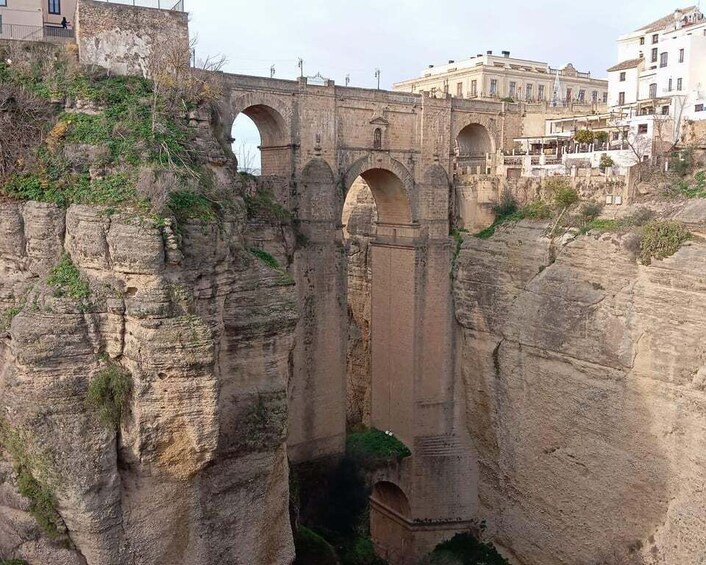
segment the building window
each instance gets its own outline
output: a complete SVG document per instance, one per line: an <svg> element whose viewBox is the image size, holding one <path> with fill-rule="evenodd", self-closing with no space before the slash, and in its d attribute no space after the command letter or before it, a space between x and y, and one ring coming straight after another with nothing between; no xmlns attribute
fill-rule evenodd
<svg viewBox="0 0 706 565"><path fill-rule="evenodd" d="M381 149L382 147L382 129L377 127L374 131L374 135L373 148L376 149Z"/></svg>
<svg viewBox="0 0 706 565"><path fill-rule="evenodd" d="M497 95L498 80L496 79L491 79L490 84L490 95L493 96Z"/></svg>
<svg viewBox="0 0 706 565"><path fill-rule="evenodd" d="M659 34L656 34L652 35L652 44L657 44L659 41Z"/></svg>
<svg viewBox="0 0 706 565"><path fill-rule="evenodd" d="M660 67L662 68L667 66L668 64L668 54L667 52L663 52L660 56Z"/></svg>
<svg viewBox="0 0 706 565"><path fill-rule="evenodd" d="M668 115L670 107L667 105L666 105L662 107L662 115Z"/></svg>
<svg viewBox="0 0 706 565"><path fill-rule="evenodd" d="M516 82L512 81L509 84L509 97L514 98L516 93Z"/></svg>
<svg viewBox="0 0 706 565"><path fill-rule="evenodd" d="M462 98L463 96L463 83L457 83L457 97Z"/></svg>
<svg viewBox="0 0 706 565"><path fill-rule="evenodd" d="M544 100L545 94L545 85L541 84L538 87L538 99L540 100Z"/></svg>
<svg viewBox="0 0 706 565"><path fill-rule="evenodd" d="M651 51L651 61L652 63L656 63L658 60L658 50L657 48L653 48Z"/></svg>
<svg viewBox="0 0 706 565"><path fill-rule="evenodd" d="M0 0L0 7L6 7L7 5L7 0Z"/></svg>
<svg viewBox="0 0 706 565"><path fill-rule="evenodd" d="M680 78L678 79L677 80L677 91L682 91L683 84L683 80L684 79Z"/></svg>
<svg viewBox="0 0 706 565"><path fill-rule="evenodd" d="M578 100L583 103L584 101L585 103L585 96L586 92L584 89L580 89L582 90L579 90Z"/></svg>
<svg viewBox="0 0 706 565"><path fill-rule="evenodd" d="M626 80L626 72L621 72L619 76L620 83L621 82L625 82Z"/></svg>
<svg viewBox="0 0 706 565"><path fill-rule="evenodd" d="M597 103L598 101L598 91L593 90L595 91L592 92L592 101L593 103Z"/></svg>
<svg viewBox="0 0 706 565"><path fill-rule="evenodd" d="M673 80L671 77L668 82L668 90L670 93L673 89Z"/></svg>
<svg viewBox="0 0 706 565"><path fill-rule="evenodd" d="M436 98L436 93L437 89L436 87L432 87L430 91L431 95L432 98Z"/></svg>
<svg viewBox="0 0 706 565"><path fill-rule="evenodd" d="M60 0L48 0L48 10L49 14L59 14L61 13L61 9Z"/></svg>
<svg viewBox="0 0 706 565"><path fill-rule="evenodd" d="M695 112L700 112L704 111L704 104L696 104L695 107Z"/></svg>
<svg viewBox="0 0 706 565"><path fill-rule="evenodd" d="M472 97L476 97L477 95L477 80L472 80L471 83L471 95Z"/></svg>
<svg viewBox="0 0 706 565"><path fill-rule="evenodd" d="M573 89L570 86L566 91L566 101L569 102L572 100Z"/></svg>
<svg viewBox="0 0 706 565"><path fill-rule="evenodd" d="M653 83L649 85L649 98L653 99L656 98L657 94L657 83Z"/></svg>
<svg viewBox="0 0 706 565"><path fill-rule="evenodd" d="M449 94L449 86L448 81L445 81L443 87L444 96Z"/></svg>
<svg viewBox="0 0 706 565"><path fill-rule="evenodd" d="M685 50L683 47L679 52L679 63L683 63L685 59Z"/></svg>
<svg viewBox="0 0 706 565"><path fill-rule="evenodd" d="M644 36L640 38L640 42L639 43L640 45L644 45L645 43L645 38Z"/></svg>
<svg viewBox="0 0 706 565"><path fill-rule="evenodd" d="M646 124L639 124L638 127L637 133L640 134L647 134L648 132L648 125Z"/></svg>
<svg viewBox="0 0 706 565"><path fill-rule="evenodd" d="M608 94L609 93L605 92L603 94L603 103L607 104L608 100Z"/></svg>
<svg viewBox="0 0 706 565"><path fill-rule="evenodd" d="M618 105L624 105L625 103L625 92L619 92L618 99Z"/></svg>
<svg viewBox="0 0 706 565"><path fill-rule="evenodd" d="M533 90L533 85L531 84L527 84L526 87L526 99L527 101L531 101L532 100Z"/></svg>

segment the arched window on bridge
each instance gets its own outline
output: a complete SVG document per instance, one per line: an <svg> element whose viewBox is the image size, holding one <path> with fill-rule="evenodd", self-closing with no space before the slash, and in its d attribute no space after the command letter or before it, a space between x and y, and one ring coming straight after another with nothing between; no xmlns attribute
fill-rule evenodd
<svg viewBox="0 0 706 565"><path fill-rule="evenodd" d="M380 128L376 128L374 132L373 147L375 149L382 149L382 129Z"/></svg>

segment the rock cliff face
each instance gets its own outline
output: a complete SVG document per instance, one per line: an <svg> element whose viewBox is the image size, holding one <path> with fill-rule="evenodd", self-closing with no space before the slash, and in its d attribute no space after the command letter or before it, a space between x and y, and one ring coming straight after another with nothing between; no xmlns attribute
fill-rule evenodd
<svg viewBox="0 0 706 565"><path fill-rule="evenodd" d="M247 238L236 221L219 225L194 222L182 226L183 245L177 249L173 229L137 215L99 207L71 206L68 210L32 202L0 204L0 308L6 325L0 333L0 402L5 428L22 437L22 450L44 464L31 466L36 479L49 484L56 498L58 537L52 539L42 533L29 511L33 501L18 495L17 461L5 450L0 459L0 557L18 557L37 564L216 563L288 563L294 555L288 512L288 469L286 453L287 385L297 312L293 288L282 272L269 268L248 252ZM111 362L130 370L134 385L120 429L106 427L85 404L89 383ZM79 301L59 294L46 278L64 252L68 254L91 289L89 298Z"/></svg>
<svg viewBox="0 0 706 565"><path fill-rule="evenodd" d="M494 538L525 564L657 563L680 564L706 562L706 496L702 490L706 477L706 246L694 240L671 258L638 267L619 236L590 234L565 243L547 240L544 225L523 223L501 230L488 241L467 237L457 260L454 288L457 321L460 325L460 366L466 386L468 428L474 440L480 475L479 493L482 513Z"/></svg>

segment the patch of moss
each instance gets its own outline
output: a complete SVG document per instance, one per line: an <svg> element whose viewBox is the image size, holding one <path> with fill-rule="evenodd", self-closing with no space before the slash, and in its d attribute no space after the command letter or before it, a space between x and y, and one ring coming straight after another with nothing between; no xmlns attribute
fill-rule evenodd
<svg viewBox="0 0 706 565"><path fill-rule="evenodd" d="M132 389L132 380L129 372L112 362L108 367L98 373L90 382L85 402L87 407L95 412L100 422L110 429L115 429L120 423L126 402Z"/></svg>
<svg viewBox="0 0 706 565"><path fill-rule="evenodd" d="M346 442L346 454L366 468L384 466L407 457L411 456L411 452L405 444L390 434L374 428L349 433Z"/></svg>
<svg viewBox="0 0 706 565"><path fill-rule="evenodd" d="M217 216L214 203L202 194L185 190L179 190L169 193L169 207L178 222L194 219L206 222L211 222L216 220Z"/></svg>
<svg viewBox="0 0 706 565"><path fill-rule="evenodd" d="M281 270L281 267L279 263L276 258L272 256L269 252L259 248L251 248L249 252L258 259L264 264L273 269Z"/></svg>
<svg viewBox="0 0 706 565"><path fill-rule="evenodd" d="M59 297L66 296L78 301L86 301L91 295L89 284L81 275L80 271L73 263L69 255L64 253L56 267L50 272L47 283L55 288L55 296Z"/></svg>
<svg viewBox="0 0 706 565"><path fill-rule="evenodd" d="M19 307L13 307L6 309L0 317L0 330L5 330L9 329L13 319L22 311L22 308L18 306Z"/></svg>
<svg viewBox="0 0 706 565"><path fill-rule="evenodd" d="M321 536L312 530L300 525L294 537L296 557L293 565L340 565L335 549Z"/></svg>
<svg viewBox="0 0 706 565"><path fill-rule="evenodd" d="M450 563L461 565L508 565L508 561L499 554L493 545L479 541L469 533L456 534L452 539L438 545L433 551L427 559L422 562L426 565L440 565Z"/></svg>

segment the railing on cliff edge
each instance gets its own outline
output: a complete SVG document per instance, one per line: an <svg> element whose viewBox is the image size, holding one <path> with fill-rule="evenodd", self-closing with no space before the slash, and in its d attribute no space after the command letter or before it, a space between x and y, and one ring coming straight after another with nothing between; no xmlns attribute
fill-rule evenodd
<svg viewBox="0 0 706 565"><path fill-rule="evenodd" d="M32 26L16 24L0 24L0 39L8 39L24 41L52 41L56 42L73 41L75 34L73 29L50 25L38 26Z"/></svg>
<svg viewBox="0 0 706 565"><path fill-rule="evenodd" d="M104 0L109 3L128 5L139 7L163 9L164 10L184 12L185 10L185 0L180 0L174 4L174 0Z"/></svg>

